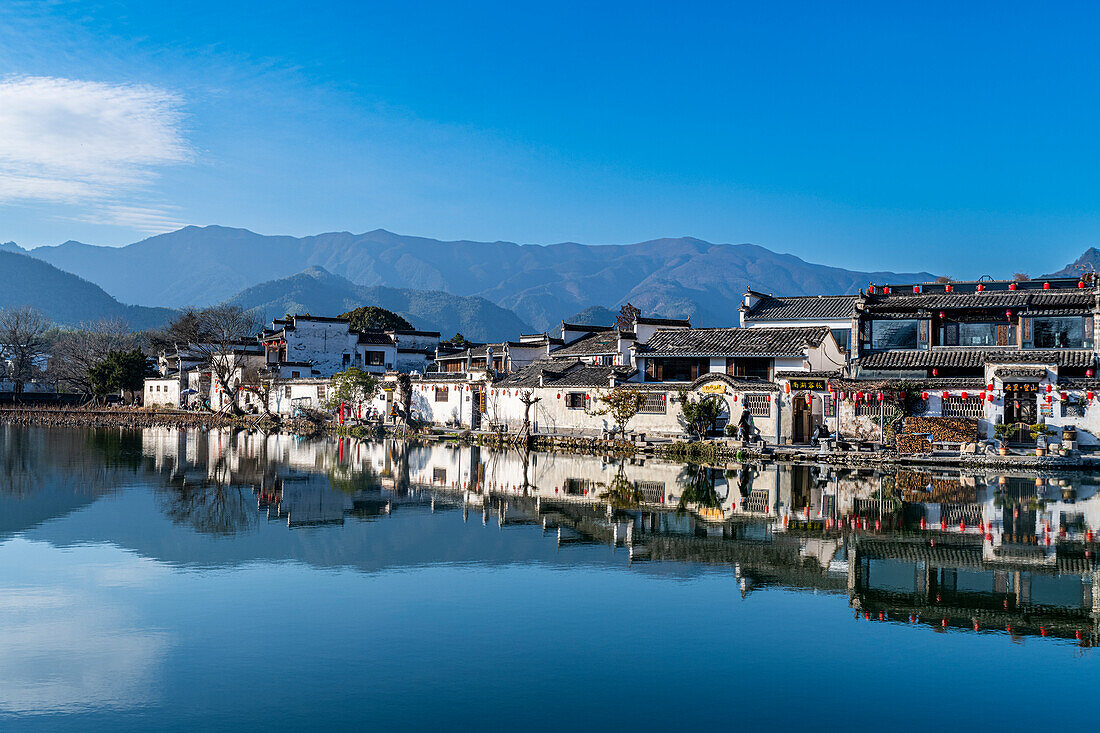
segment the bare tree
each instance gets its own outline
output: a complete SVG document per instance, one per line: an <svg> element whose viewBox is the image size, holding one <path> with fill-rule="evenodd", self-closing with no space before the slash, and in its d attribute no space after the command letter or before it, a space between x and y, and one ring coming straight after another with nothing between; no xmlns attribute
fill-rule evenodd
<svg viewBox="0 0 1100 733"><path fill-rule="evenodd" d="M281 377L277 366L250 363L242 369L240 377L240 388L248 390L255 394L260 403L260 408L264 414L270 416L272 398L282 386L286 380Z"/></svg>
<svg viewBox="0 0 1100 733"><path fill-rule="evenodd" d="M542 398L534 396L533 390L525 390L520 393L519 399L524 406L524 413L522 429L525 440L529 440L531 427L530 414L531 407L540 402Z"/></svg>
<svg viewBox="0 0 1100 733"><path fill-rule="evenodd" d="M103 361L111 351L126 352L137 347L137 335L131 332L126 322L116 319L104 319L94 322L81 324L78 330L62 332L54 342L50 350L49 376L61 387L86 394L93 393L89 372Z"/></svg>
<svg viewBox="0 0 1100 733"><path fill-rule="evenodd" d="M23 393L26 382L34 378L38 369L37 362L45 355L47 346L45 335L50 327L50 321L38 310L28 306L0 310L0 356L9 361L8 376L14 383L16 393Z"/></svg>
<svg viewBox="0 0 1100 733"><path fill-rule="evenodd" d="M179 349L186 349L196 356L202 368L210 370L212 377L220 387L233 414L242 414L238 402L239 382L234 378L238 369L247 366L237 358L241 348L254 341L259 325L252 313L236 305L220 305L202 309L187 309L152 338L151 342L161 344L171 344Z"/></svg>
<svg viewBox="0 0 1100 733"><path fill-rule="evenodd" d="M410 375L403 372L397 375L397 401L395 405L395 411L400 419L401 419L406 430L409 428L412 417L413 387Z"/></svg>

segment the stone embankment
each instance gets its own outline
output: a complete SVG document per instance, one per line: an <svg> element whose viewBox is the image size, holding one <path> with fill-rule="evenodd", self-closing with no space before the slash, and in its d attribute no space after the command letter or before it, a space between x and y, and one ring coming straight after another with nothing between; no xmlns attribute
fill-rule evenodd
<svg viewBox="0 0 1100 733"><path fill-rule="evenodd" d="M208 428L241 425L241 421L220 415L173 410L139 409L135 408L59 408L36 406L32 407L0 407L0 423L39 427L92 428L100 427L129 428L138 429L151 427Z"/></svg>

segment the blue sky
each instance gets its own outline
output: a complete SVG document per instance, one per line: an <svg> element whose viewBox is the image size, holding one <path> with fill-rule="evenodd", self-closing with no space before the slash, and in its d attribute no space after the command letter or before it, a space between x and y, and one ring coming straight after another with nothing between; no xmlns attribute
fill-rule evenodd
<svg viewBox="0 0 1100 733"><path fill-rule="evenodd" d="M931 270L959 277L1054 270L1100 240L1097 9L1017 3L476 3L231 3L191 1L184 3L0 3L0 238L30 246L72 240L120 245L185 224L224 224L276 235L377 229L449 239L609 243L688 235L716 242L751 242L816 261L862 269Z"/></svg>

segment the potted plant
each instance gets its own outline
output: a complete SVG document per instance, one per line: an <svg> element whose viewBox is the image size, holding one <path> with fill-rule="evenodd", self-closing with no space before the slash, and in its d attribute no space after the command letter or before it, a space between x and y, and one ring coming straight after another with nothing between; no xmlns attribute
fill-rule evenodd
<svg viewBox="0 0 1100 733"><path fill-rule="evenodd" d="M1016 426L1008 423L999 423L994 426L994 434L998 444L998 454L1005 457L1008 453L1008 438L1016 431Z"/></svg>
<svg viewBox="0 0 1100 733"><path fill-rule="evenodd" d="M1036 456L1041 456L1045 455L1047 444L1046 437L1053 432L1043 423L1037 423L1029 426L1029 431L1032 438L1036 440Z"/></svg>

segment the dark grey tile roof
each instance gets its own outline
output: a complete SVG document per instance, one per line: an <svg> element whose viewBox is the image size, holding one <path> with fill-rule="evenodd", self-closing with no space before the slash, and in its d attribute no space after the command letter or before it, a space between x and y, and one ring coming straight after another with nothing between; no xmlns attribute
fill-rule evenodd
<svg viewBox="0 0 1100 733"><path fill-rule="evenodd" d="M610 366L596 366L579 361L549 360L539 360L503 378L495 383L498 387L537 387L542 376L542 387L609 387L612 375L620 381L624 381L636 372L628 367Z"/></svg>
<svg viewBox="0 0 1100 733"><path fill-rule="evenodd" d="M981 377L936 377L932 378L906 379L885 379L881 378L863 379L845 378L831 379L829 383L831 388L837 390L865 390L879 388L896 388L902 385L908 385L919 384L922 388L931 390L938 389L945 389L972 388L979 390L985 386Z"/></svg>
<svg viewBox="0 0 1100 733"><path fill-rule="evenodd" d="M551 358L570 358L583 355L614 354L619 352L619 331L612 330L593 333L582 337L550 353Z"/></svg>
<svg viewBox="0 0 1100 733"><path fill-rule="evenodd" d="M822 327L722 328L678 329L658 330L638 353L646 356L693 357L720 356L803 357L806 346L817 346L829 332L829 328Z"/></svg>
<svg viewBox="0 0 1100 733"><path fill-rule="evenodd" d="M741 392L776 392L779 388L775 382L759 378L743 377L737 377L718 372L710 372L701 376L689 384L689 389L695 389L708 382L720 381Z"/></svg>
<svg viewBox="0 0 1100 733"><path fill-rule="evenodd" d="M1035 379L1043 379L1046 375L1046 369L1042 367L1005 367L994 370L994 376L1003 379L1018 379L1022 378Z"/></svg>
<svg viewBox="0 0 1100 733"><path fill-rule="evenodd" d="M663 326L672 326L689 327L691 322L687 319L657 318L658 317L642 317L640 316L635 319L636 324Z"/></svg>
<svg viewBox="0 0 1100 733"><path fill-rule="evenodd" d="M358 333L358 343L366 344L389 345L393 345L394 341L392 336L383 332L369 331Z"/></svg>
<svg viewBox="0 0 1100 733"><path fill-rule="evenodd" d="M838 378L842 375L840 370L822 371L800 371L793 370L789 371L775 371L775 377L782 379L829 379Z"/></svg>
<svg viewBox="0 0 1100 733"><path fill-rule="evenodd" d="M581 332L586 332L593 333L603 331L615 330L616 327L612 325L610 326L583 324L574 324L562 321L562 327L566 330Z"/></svg>
<svg viewBox="0 0 1100 733"><path fill-rule="evenodd" d="M843 295L839 296L804 296L782 297L767 296L746 313L746 319L769 320L803 320L807 319L822 320L838 320L852 317L857 296L853 295Z"/></svg>
<svg viewBox="0 0 1100 733"><path fill-rule="evenodd" d="M898 350L869 354L859 360L860 367L866 369L895 369L940 367L953 368L980 368L986 364L1041 363L1072 367L1086 367L1095 364L1095 356L1090 350L1031 350L1025 349L1013 351L957 348L938 348L930 350Z"/></svg>
<svg viewBox="0 0 1100 733"><path fill-rule="evenodd" d="M1090 290L1061 289L1044 291L988 291L984 292L880 295L868 296L866 308L867 313L898 311L973 309L1043 309L1072 307L1091 308L1096 298Z"/></svg>

